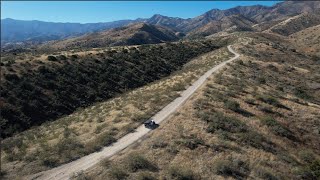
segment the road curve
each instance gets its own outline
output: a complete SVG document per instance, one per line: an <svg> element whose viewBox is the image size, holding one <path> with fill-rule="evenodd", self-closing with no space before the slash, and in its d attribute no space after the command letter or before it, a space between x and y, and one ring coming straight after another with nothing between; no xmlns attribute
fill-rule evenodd
<svg viewBox="0 0 320 180"><path fill-rule="evenodd" d="M64 179L68 179L75 173L86 170L100 162L102 159L111 157L137 141L149 132L150 130L141 125L135 131L124 136L110 146L104 147L101 151L93 153L71 162L43 172L41 172L26 178L26 179L49 180ZM160 123L170 116L174 112L198 89L203 85L207 78L213 73L220 69L228 63L238 58L240 55L233 50L229 44L228 50L236 56L214 67L208 71L203 75L189 87L181 93L181 96L177 98L152 117L156 123Z"/></svg>

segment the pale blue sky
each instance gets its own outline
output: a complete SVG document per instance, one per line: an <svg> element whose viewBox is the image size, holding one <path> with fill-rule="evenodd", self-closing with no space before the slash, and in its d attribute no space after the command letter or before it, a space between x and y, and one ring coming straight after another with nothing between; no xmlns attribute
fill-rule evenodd
<svg viewBox="0 0 320 180"><path fill-rule="evenodd" d="M64 1L16 1L12 2L6 1L1 1L1 19L10 18L24 20L37 20L53 22L78 22L82 23L95 22L106 22L125 19L148 18L155 14L160 14L173 17L190 18L203 14L205 12L214 8L221 9L226 9L241 5L242 6L258 4L270 6L280 1L216 1L212 2L206 1L175 1L171 2L167 1L152 1L148 2L144 1L132 1L128 2L122 1Z"/></svg>

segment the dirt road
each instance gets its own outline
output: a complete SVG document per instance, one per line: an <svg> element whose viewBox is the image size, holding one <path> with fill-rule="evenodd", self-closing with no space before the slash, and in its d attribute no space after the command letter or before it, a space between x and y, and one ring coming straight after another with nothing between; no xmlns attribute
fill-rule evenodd
<svg viewBox="0 0 320 180"><path fill-rule="evenodd" d="M58 179L67 179L75 173L82 171L84 171L100 162L100 160L110 157L114 155L137 141L145 135L151 130L144 127L144 125L141 125L133 132L126 135L110 146L104 147L101 151L93 153L71 162L52 169L50 170L38 173L27 178L28 179L51 179L49 180ZM176 99L169 104L156 114L153 118L155 122L159 124L167 118L174 112L202 85L210 75L218 70L223 67L227 63L232 61L238 58L239 54L234 51L228 45L228 50L236 56L214 67L208 71L203 75L189 87L181 93L181 96Z"/></svg>

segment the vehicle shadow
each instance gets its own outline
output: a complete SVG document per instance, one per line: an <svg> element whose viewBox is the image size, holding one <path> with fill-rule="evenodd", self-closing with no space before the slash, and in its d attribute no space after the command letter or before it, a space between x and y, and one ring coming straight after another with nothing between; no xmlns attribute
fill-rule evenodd
<svg viewBox="0 0 320 180"><path fill-rule="evenodd" d="M153 130L159 127L159 124L156 124L152 125L144 126L147 128Z"/></svg>

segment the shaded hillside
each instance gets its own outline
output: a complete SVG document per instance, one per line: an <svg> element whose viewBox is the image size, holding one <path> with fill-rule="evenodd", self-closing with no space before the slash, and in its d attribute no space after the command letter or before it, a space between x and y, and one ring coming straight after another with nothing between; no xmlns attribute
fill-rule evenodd
<svg viewBox="0 0 320 180"><path fill-rule="evenodd" d="M218 47L213 42L209 41L203 42L188 42L173 44L168 44L153 46L144 45L137 48L124 49L119 51L111 50L100 53L82 56L76 55L67 56L63 55L48 56L48 60L44 61L35 60L29 61L9 62L1 65L1 71L3 79L1 85L1 128L1 137L9 136L16 132L22 131L30 127L62 116L70 113L80 107L87 106L95 102L105 100L127 91L141 86L166 76L179 69L192 58L206 52L211 51Z"/></svg>
<svg viewBox="0 0 320 180"><path fill-rule="evenodd" d="M101 32L93 33L78 37L56 42L49 43L41 47L43 49L47 48L50 49L54 48L55 49L65 49L86 48L111 46L128 45L154 44L158 43L174 41L179 39L175 34L175 32L169 29L160 26L156 26L144 23L137 23L139 24L134 24Z"/></svg>
<svg viewBox="0 0 320 180"><path fill-rule="evenodd" d="M249 34L242 43L234 45L234 49L242 55L240 59L230 64L219 73L209 79L207 85L203 88L189 100L184 105L173 117L169 119L135 147L126 150L114 158L102 160L100 164L86 172L80 173L78 178L91 179L221 179L318 179L320 167L320 143L319 134L320 100L319 87L314 86L319 83L319 62L303 54L295 53L288 49L289 44L285 44L265 35Z"/></svg>

